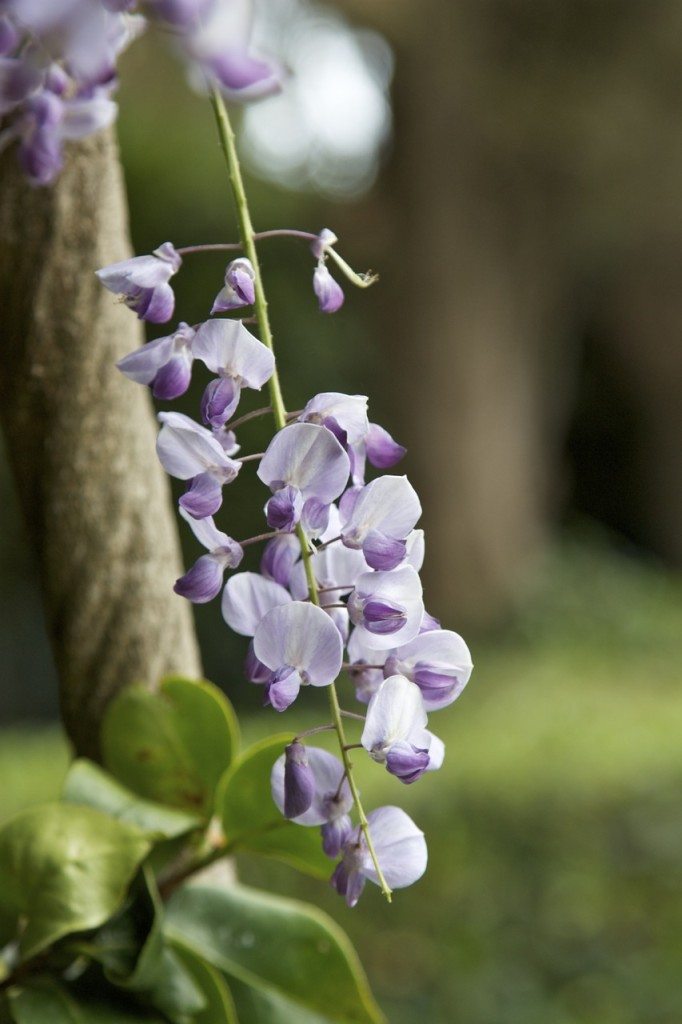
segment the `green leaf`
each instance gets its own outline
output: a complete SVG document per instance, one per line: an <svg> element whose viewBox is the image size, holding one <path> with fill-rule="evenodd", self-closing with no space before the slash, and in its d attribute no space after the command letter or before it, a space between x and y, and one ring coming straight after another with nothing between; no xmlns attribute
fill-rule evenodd
<svg viewBox="0 0 682 1024"><path fill-rule="evenodd" d="M169 948L162 931L163 907L151 872L146 865L132 888L129 906L101 928L91 943L80 945L83 952L103 965L107 981L123 989L141 994L175 1024L193 1024L194 1016L205 1008L206 1000L201 989L173 951Z"/></svg>
<svg viewBox="0 0 682 1024"><path fill-rule="evenodd" d="M323 852L319 829L294 824L283 817L272 799L270 781L272 766L291 739L291 734L280 734L260 742L247 749L232 765L221 782L217 800L217 808L222 818L223 827L228 844L238 850L243 849L278 858L305 872L320 878L328 878L332 872L330 862Z"/></svg>
<svg viewBox="0 0 682 1024"><path fill-rule="evenodd" d="M13 988L9 996L12 1018L16 1024L164 1024L164 1019L152 1010L136 1006L133 1002L111 990L101 991L96 995L78 985L68 986L47 978L38 978L21 988Z"/></svg>
<svg viewBox="0 0 682 1024"><path fill-rule="evenodd" d="M150 850L150 842L135 826L117 821L91 808L60 804L48 804L20 813L0 828L0 903L26 917L26 926L21 939L23 957L31 957L67 934L97 927L114 914L124 900L127 888L138 866Z"/></svg>
<svg viewBox="0 0 682 1024"><path fill-rule="evenodd" d="M212 814L215 789L221 776L235 755L238 747L238 727L233 709L220 690L209 683L170 677L161 681L157 692L140 687L126 687L110 705L104 718L101 740L105 767L125 785L142 797L191 812L206 818Z"/></svg>
<svg viewBox="0 0 682 1024"><path fill-rule="evenodd" d="M175 941L173 948L201 990L206 1001L205 1008L194 1017L194 1024L240 1024L236 1012L231 993L223 976L211 965L189 948Z"/></svg>
<svg viewBox="0 0 682 1024"><path fill-rule="evenodd" d="M76 1003L66 991L55 982L42 981L21 989L10 990L9 997L12 1016L17 1024L86 1024Z"/></svg>
<svg viewBox="0 0 682 1024"><path fill-rule="evenodd" d="M151 835L166 838L175 838L201 826L200 817L140 797L117 781L114 777L89 760L79 759L73 762L66 778L61 800L71 803L90 806L103 812L118 820L132 824Z"/></svg>
<svg viewBox="0 0 682 1024"><path fill-rule="evenodd" d="M384 1020L372 996L358 958L346 936L330 918L312 907L236 885L229 888L190 885L175 893L167 907L166 930L170 938L191 949L238 983L234 992L241 1024L278 1024L285 1021L300 1021L304 1024L378 1024ZM254 1008L268 1008L269 1016L241 1017L241 1007L250 1005L241 986L251 990L249 1001Z"/></svg>

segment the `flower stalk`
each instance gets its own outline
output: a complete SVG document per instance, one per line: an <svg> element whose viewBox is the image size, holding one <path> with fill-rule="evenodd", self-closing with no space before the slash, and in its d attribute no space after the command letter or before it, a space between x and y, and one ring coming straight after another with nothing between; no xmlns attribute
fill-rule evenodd
<svg viewBox="0 0 682 1024"><path fill-rule="evenodd" d="M254 270L255 311L262 341L274 355L274 345L267 304L255 242L257 237L251 219L233 131L228 112L220 93L215 85L211 83L210 96L221 146L226 160L231 187L236 207L243 249ZM335 683L328 687L331 715L347 780L358 812L359 826L377 874L379 886L387 901L391 901L392 891L384 877L370 833L368 820L363 807L354 774ZM304 565L310 602L319 607L320 599L312 565L312 555L306 534L299 522L296 529ZM276 365L268 383L274 420L279 431L287 425L287 415ZM357 276L340 257L334 254L337 263L348 273ZM370 282L361 279L363 288Z"/></svg>

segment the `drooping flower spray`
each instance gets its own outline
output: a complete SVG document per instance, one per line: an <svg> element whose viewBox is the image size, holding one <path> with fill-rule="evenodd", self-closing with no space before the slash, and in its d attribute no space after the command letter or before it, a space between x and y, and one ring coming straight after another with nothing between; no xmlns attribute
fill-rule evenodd
<svg viewBox="0 0 682 1024"><path fill-rule="evenodd" d="M330 271L363 289L376 279L355 272L336 250L337 238L328 228L318 233L295 230L254 231L225 96L247 98L273 90L278 80L276 67L250 54L247 36L221 43L210 28L222 24L215 11L233 0L149 1L144 12L169 24L207 85L239 222L240 242L177 247L166 241L152 253L98 270L100 281L144 321L168 323L176 306L171 280L187 258L197 251L226 251L231 257L207 320L191 326L183 321L171 332L123 358L118 369L162 401L171 401L186 392L197 362L211 373L199 409L201 423L176 411L161 411L157 453L168 474L187 483L179 502L180 513L205 551L175 585L178 596L200 604L220 596L223 618L234 631L250 639L244 670L249 681L262 687L266 706L284 713L310 685L327 689L331 721L293 736L272 769L272 797L284 816L304 827L320 828L322 849L333 860L332 883L352 907L369 878L390 901L392 890L415 882L426 869L427 851L423 833L398 806L365 811L350 754L356 748L406 785L441 766L445 747L427 728L427 714L445 708L460 696L473 667L466 643L426 613L419 573L424 555L420 500L406 477L387 473L366 481L367 463L383 473L398 464L406 450L368 416L367 397L322 391L297 412L288 413L280 382L256 243L284 234L309 243L313 258L313 288L322 313L333 314L343 303L343 289ZM224 491L250 460L258 463L257 475L268 490L264 526L251 537L235 541L213 520L222 507ZM264 453L242 454L237 432L251 420L266 413L274 418L275 433ZM133 0L102 0L106 24L124 27ZM243 391L268 387L269 406L237 415ZM364 714L346 709L337 689L345 668ZM309 737L325 729L334 730L339 757L307 743ZM238 571L247 547L263 545L259 572ZM13 107L15 132L23 132L30 89ZM232 312L250 306L255 314L258 338ZM50 90L48 73L43 68L36 89ZM23 68L25 49L8 58ZM358 742L349 741L350 728L358 728Z"/></svg>

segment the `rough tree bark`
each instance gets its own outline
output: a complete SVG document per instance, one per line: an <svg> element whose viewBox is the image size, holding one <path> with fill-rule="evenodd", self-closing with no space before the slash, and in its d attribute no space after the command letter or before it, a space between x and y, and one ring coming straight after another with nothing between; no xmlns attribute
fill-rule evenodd
<svg viewBox="0 0 682 1024"><path fill-rule="evenodd" d="M0 301L3 312L0 376L0 415L21 504L41 574L47 621L60 681L60 700L65 727L78 753L98 756L98 725L105 705L119 689L135 681L153 684L165 672L182 672L196 677L201 670L190 606L172 593L172 583L182 566L168 482L154 455L155 419L147 391L129 384L114 367L116 360L143 342L141 328L133 314L100 287L93 269L130 255L125 194L114 136L103 134L68 149L66 167L53 189L31 189L21 177L12 151L0 161Z"/></svg>

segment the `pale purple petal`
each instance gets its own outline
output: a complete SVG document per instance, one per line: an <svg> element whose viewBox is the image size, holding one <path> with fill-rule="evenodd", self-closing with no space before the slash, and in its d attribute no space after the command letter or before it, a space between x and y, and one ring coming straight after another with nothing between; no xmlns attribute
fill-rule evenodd
<svg viewBox="0 0 682 1024"><path fill-rule="evenodd" d="M229 536L217 528L212 517L207 517L200 520L197 520L181 509L180 513L182 517L189 525L194 535L201 544L210 552L217 550L230 543L234 543Z"/></svg>
<svg viewBox="0 0 682 1024"><path fill-rule="evenodd" d="M406 449L395 441L387 431L379 425L371 423L365 437L365 448L367 457L370 463L377 468L382 469L392 468L406 454Z"/></svg>
<svg viewBox="0 0 682 1024"><path fill-rule="evenodd" d="M314 794L309 808L295 819L298 825L317 826L345 817L353 804L353 799L348 782L344 778L344 766L335 756L323 749L314 747L306 747L309 766L314 778ZM271 788L273 799L280 810L284 814L284 791L285 759L283 755L274 763L271 775Z"/></svg>
<svg viewBox="0 0 682 1024"><path fill-rule="evenodd" d="M389 886L394 889L401 888L411 885L421 877L426 869L428 855L423 833L401 808L388 806L377 809L368 815L369 830L382 871ZM378 880L374 866L367 850L364 859L363 872L368 879L378 884Z"/></svg>
<svg viewBox="0 0 682 1024"><path fill-rule="evenodd" d="M422 586L418 574L411 566L403 566L389 572L370 572L362 574L357 580L355 588L348 601L348 608L351 620L360 632L363 643L378 650L385 650L397 647L412 640L418 633L423 614ZM386 607L386 619L382 620L381 605Z"/></svg>
<svg viewBox="0 0 682 1024"><path fill-rule="evenodd" d="M257 474L261 480L273 490L290 485L300 490L304 500L314 497L327 504L333 502L342 492L348 477L349 467L348 457L336 438L326 429L318 425L306 423L295 423L284 428L275 435L260 463Z"/></svg>
<svg viewBox="0 0 682 1024"><path fill-rule="evenodd" d="M406 563L412 566L418 573L423 565L425 550L424 530L418 529L411 531L406 541Z"/></svg>
<svg viewBox="0 0 682 1024"><path fill-rule="evenodd" d="M324 227L319 233L316 239L310 243L310 249L317 260L319 260L324 256L326 249L331 247L339 240L334 232Z"/></svg>
<svg viewBox="0 0 682 1024"><path fill-rule="evenodd" d="M276 672L286 665L300 672L304 683L319 686L328 685L335 680L341 669L343 645L339 632L332 621L321 608L305 602L294 602L274 608L262 619L254 635L254 651L259 660Z"/></svg>
<svg viewBox="0 0 682 1024"><path fill-rule="evenodd" d="M258 661L253 650L253 641L251 640L248 646L247 653L244 664L244 673L248 681L255 684L266 684L270 679L272 674L270 669Z"/></svg>
<svg viewBox="0 0 682 1024"><path fill-rule="evenodd" d="M293 570L301 556L300 543L295 536L289 534L276 537L269 541L264 548L260 564L260 570L263 575L285 587L289 586Z"/></svg>
<svg viewBox="0 0 682 1024"><path fill-rule="evenodd" d="M241 388L235 380L229 377L222 377L209 382L202 397L201 404L201 414L204 422L213 427L222 427L231 417L237 408L240 400Z"/></svg>
<svg viewBox="0 0 682 1024"><path fill-rule="evenodd" d="M462 637L451 631L437 629L421 633L411 641L399 647L387 660L385 668L386 674L401 673L419 686L426 710L437 710L448 706L460 695L470 678L473 667L470 652Z"/></svg>
<svg viewBox="0 0 682 1024"><path fill-rule="evenodd" d="M203 472L212 471L225 483L235 478L241 468L241 464L229 458L221 446L210 432L183 414L172 412L158 414L162 427L157 440L157 452L164 469L171 475L181 479L189 479Z"/></svg>
<svg viewBox="0 0 682 1024"><path fill-rule="evenodd" d="M176 581L173 590L178 594L195 603L206 603L215 598L220 591L223 581L224 567L218 559L209 553L200 557L190 570Z"/></svg>
<svg viewBox="0 0 682 1024"><path fill-rule="evenodd" d="M302 743L295 741L285 747L284 759L283 796L283 813L286 818L294 819L305 813L311 806L315 792L315 777L309 763L306 747Z"/></svg>
<svg viewBox="0 0 682 1024"><path fill-rule="evenodd" d="M318 263L314 272L313 281L313 289L318 300L320 311L324 313L334 313L343 305L345 297L341 287L332 276L324 263Z"/></svg>
<svg viewBox="0 0 682 1024"><path fill-rule="evenodd" d="M349 547L361 547L365 539L371 531L376 530L389 537L399 540L406 539L414 527L421 514L421 507L417 494L409 483L406 477L382 476L370 482L359 494L343 530L343 540Z"/></svg>
<svg viewBox="0 0 682 1024"><path fill-rule="evenodd" d="M214 515L220 508L222 504L222 485L211 472L203 472L192 479L188 488L178 500L179 507L195 519L200 520Z"/></svg>
<svg viewBox="0 0 682 1024"><path fill-rule="evenodd" d="M362 552L367 563L373 570L389 571L397 567L405 560L407 551L406 542L388 536L378 530L374 529L367 534L362 543Z"/></svg>
<svg viewBox="0 0 682 1024"><path fill-rule="evenodd" d="M267 502L265 506L266 521L273 530L280 530L288 533L293 531L300 519L304 503L303 498L299 490L291 486L286 486L276 491Z"/></svg>
<svg viewBox="0 0 682 1024"><path fill-rule="evenodd" d="M358 869L350 867L345 858L337 866L331 878L330 883L340 895L344 896L347 905L351 908L356 905L362 893L365 883L365 877Z"/></svg>
<svg viewBox="0 0 682 1024"><path fill-rule="evenodd" d="M233 261L228 265L225 276L225 285L218 294L211 310L211 315L221 312L225 312L248 305L253 304L255 299L255 273L249 259L240 258Z"/></svg>
<svg viewBox="0 0 682 1024"><path fill-rule="evenodd" d="M425 611L420 626L420 633L430 632L441 628L441 624L439 620Z"/></svg>
<svg viewBox="0 0 682 1024"><path fill-rule="evenodd" d="M303 681L301 674L298 670L286 666L272 674L266 686L266 694L264 703L271 706L277 711L282 712L289 708L298 696Z"/></svg>
<svg viewBox="0 0 682 1024"><path fill-rule="evenodd" d="M428 748L421 747L406 741L399 741L387 752L385 761L387 771L405 784L411 784L418 780L428 768L430 763L430 756Z"/></svg>
<svg viewBox="0 0 682 1024"><path fill-rule="evenodd" d="M237 320L215 319L206 321L198 328L193 348L195 358L201 359L212 372L221 376L231 377L242 386L258 390L270 379L274 370L274 356L268 348L246 329L242 322Z"/></svg>
<svg viewBox="0 0 682 1024"><path fill-rule="evenodd" d="M304 504L301 515L301 522L306 535L310 538L318 538L325 533L328 527L330 515L330 505L319 500L313 497L308 499Z"/></svg>
<svg viewBox="0 0 682 1024"><path fill-rule="evenodd" d="M63 117L60 126L60 134L63 139L75 140L83 138L103 130L111 125L116 119L118 111L117 104L111 100L105 90L98 89L89 97L76 97L65 100Z"/></svg>
<svg viewBox="0 0 682 1024"><path fill-rule="evenodd" d="M299 418L300 422L311 422L324 426L328 426L327 420L331 420L339 426L346 436L347 443L353 444L362 440L369 429L367 413L367 406L368 400L366 396L357 395L353 396L335 392L319 393L307 403Z"/></svg>
<svg viewBox="0 0 682 1024"><path fill-rule="evenodd" d="M0 56L4 57L12 53L17 47L20 41L20 34L8 17L4 16L0 16Z"/></svg>
<svg viewBox="0 0 682 1024"><path fill-rule="evenodd" d="M253 636L262 620L268 612L280 605L291 602L291 595L279 584L254 572L242 572L231 577L226 584L222 600L222 613L226 622L235 632L245 636ZM264 663L262 658L254 651L259 660ZM270 664L270 672L274 668Z"/></svg>
<svg viewBox="0 0 682 1024"><path fill-rule="evenodd" d="M426 728L427 720L419 689L416 685L400 675L394 675L384 680L379 689L370 701L361 740L363 746L378 763L385 763L388 752L397 743L409 740L414 731Z"/></svg>
<svg viewBox="0 0 682 1024"><path fill-rule="evenodd" d="M345 814L322 825L321 829L322 843L322 847L325 854L331 858L336 858L339 854L344 844L348 839L352 832L353 828L350 816Z"/></svg>
<svg viewBox="0 0 682 1024"><path fill-rule="evenodd" d="M279 67L273 62L267 62L251 55L244 50L234 48L224 51L207 64L228 96L234 100L250 100L267 96L279 91L281 87L282 73Z"/></svg>

